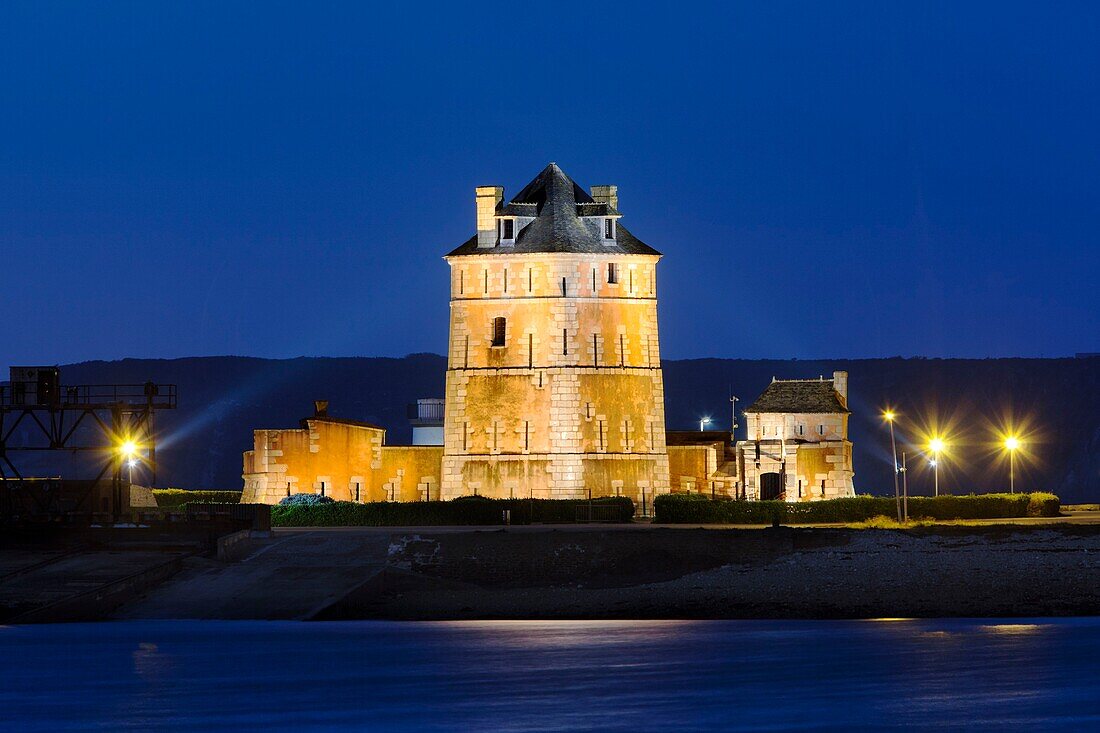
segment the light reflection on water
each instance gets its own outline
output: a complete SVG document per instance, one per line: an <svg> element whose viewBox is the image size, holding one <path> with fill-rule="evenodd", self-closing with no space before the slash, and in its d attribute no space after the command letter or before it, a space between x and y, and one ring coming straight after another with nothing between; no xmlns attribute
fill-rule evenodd
<svg viewBox="0 0 1100 733"><path fill-rule="evenodd" d="M757 621L457 622L417 623L149 622L0 628L0 729L17 731L140 730L266 731L355 730L416 731L695 730L849 730L853 728L1100 729L1097 662L1100 657L1100 618L1023 620Z"/></svg>

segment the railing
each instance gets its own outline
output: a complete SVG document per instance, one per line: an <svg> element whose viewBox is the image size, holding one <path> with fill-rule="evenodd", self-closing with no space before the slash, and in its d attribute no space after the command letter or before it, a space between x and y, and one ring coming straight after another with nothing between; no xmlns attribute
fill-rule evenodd
<svg viewBox="0 0 1100 733"><path fill-rule="evenodd" d="M248 525L251 529L259 531L269 531L271 527L271 509L269 505L263 504L248 504L204 503L192 502L185 505L187 517L189 521L208 519L226 519Z"/></svg>
<svg viewBox="0 0 1100 733"><path fill-rule="evenodd" d="M56 394L39 396L36 391L26 392L12 384L0 385L0 407L55 407L76 408L102 406L121 406L150 404L157 409L174 409L177 405L177 387L173 384L162 384L146 383L141 384L76 385L59 387Z"/></svg>
<svg viewBox="0 0 1100 733"><path fill-rule="evenodd" d="M575 522L580 523L615 523L630 522L630 516L624 516L623 509L619 505L603 503L578 503L575 509Z"/></svg>
<svg viewBox="0 0 1100 733"><path fill-rule="evenodd" d="M442 400L434 401L418 401L407 406L407 415L408 419L429 422L442 422L444 419L444 404Z"/></svg>

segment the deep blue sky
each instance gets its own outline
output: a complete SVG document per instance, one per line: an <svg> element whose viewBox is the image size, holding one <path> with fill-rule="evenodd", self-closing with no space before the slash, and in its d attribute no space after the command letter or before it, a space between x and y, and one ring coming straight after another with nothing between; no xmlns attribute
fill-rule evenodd
<svg viewBox="0 0 1100 733"><path fill-rule="evenodd" d="M447 275L441 256L474 231L473 186L498 183L514 194L549 161L555 160L582 185L618 183L627 227L666 254L659 271L663 352L666 357L1050 356L1100 350L1100 140L1100 10L1095 3L696 3L644 8L606 4L263 3L51 3L35 0L0 5L0 355L5 363L47 363L128 356L243 355L393 355L446 349Z"/></svg>

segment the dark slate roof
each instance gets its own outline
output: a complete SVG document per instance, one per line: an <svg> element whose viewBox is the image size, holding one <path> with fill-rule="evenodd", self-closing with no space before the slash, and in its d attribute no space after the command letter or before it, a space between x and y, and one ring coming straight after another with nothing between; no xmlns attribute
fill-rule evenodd
<svg viewBox="0 0 1100 733"><path fill-rule="evenodd" d="M510 202L500 209L499 214L504 216L527 217L535 217L538 213L538 205L534 203L524 203Z"/></svg>
<svg viewBox="0 0 1100 733"><path fill-rule="evenodd" d="M498 212L506 215L534 217L534 221L519 231L514 245L478 249L476 235L447 255L452 256L480 254L525 253L580 253L660 255L660 253L635 237L618 222L616 226L616 241L612 244L605 244L602 238L602 223L585 223L583 216L619 216L618 211L606 204L597 203L555 164L551 163Z"/></svg>
<svg viewBox="0 0 1100 733"><path fill-rule="evenodd" d="M744 411L748 413L845 413L849 412L836 391L832 380L791 380L789 381L773 381L753 404Z"/></svg>
<svg viewBox="0 0 1100 733"><path fill-rule="evenodd" d="M588 217L604 217L611 216L616 217L622 215L607 203L594 202L592 203L577 203L577 211L579 216Z"/></svg>

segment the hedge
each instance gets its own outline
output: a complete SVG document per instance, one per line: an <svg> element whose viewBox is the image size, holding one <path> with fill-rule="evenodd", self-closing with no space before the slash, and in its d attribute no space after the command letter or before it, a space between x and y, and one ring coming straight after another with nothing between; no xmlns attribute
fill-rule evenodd
<svg viewBox="0 0 1100 733"><path fill-rule="evenodd" d="M205 503L239 503L242 493L241 491L188 490L182 489L154 489L153 494L156 499L158 508L168 508L181 507L186 504L194 502Z"/></svg>
<svg viewBox="0 0 1100 733"><path fill-rule="evenodd" d="M322 504L327 504L336 502L331 497L314 494L306 494L298 493L281 499L278 504L282 506L310 506Z"/></svg>
<svg viewBox="0 0 1100 733"><path fill-rule="evenodd" d="M503 511L509 510L511 524L552 523L573 523L590 519L603 521L630 522L634 512L634 503L628 497L608 497L589 500L492 499L477 497L465 497L448 501L416 502L374 502L368 503L338 502L309 506L274 505L271 509L272 526L435 526L458 525L503 525Z"/></svg>
<svg viewBox="0 0 1100 733"><path fill-rule="evenodd" d="M864 496L807 502L713 500L700 494L670 494L656 497L654 501L654 522L673 524L693 523L770 524L774 522L795 524L863 522L878 516L897 517L896 503L893 497ZM1014 518L1030 516L1057 517L1061 506L1057 496L1045 493L1026 494L993 494L929 497L910 497L908 501L908 516L913 519L951 520L956 519Z"/></svg>

